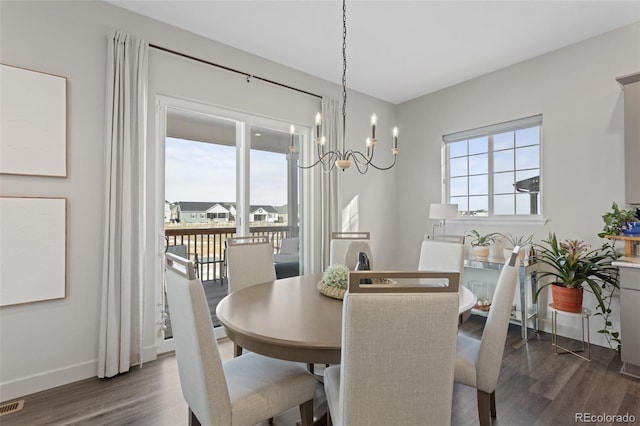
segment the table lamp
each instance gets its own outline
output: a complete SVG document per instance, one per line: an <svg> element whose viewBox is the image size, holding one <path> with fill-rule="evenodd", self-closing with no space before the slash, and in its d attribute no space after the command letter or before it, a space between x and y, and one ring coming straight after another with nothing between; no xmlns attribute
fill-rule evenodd
<svg viewBox="0 0 640 426"><path fill-rule="evenodd" d="M439 204L431 203L430 208L429 219L438 219L440 220L439 224L433 224L433 232L435 235L435 227L438 226L444 229L445 221L448 217L450 219L458 217L458 204Z"/></svg>

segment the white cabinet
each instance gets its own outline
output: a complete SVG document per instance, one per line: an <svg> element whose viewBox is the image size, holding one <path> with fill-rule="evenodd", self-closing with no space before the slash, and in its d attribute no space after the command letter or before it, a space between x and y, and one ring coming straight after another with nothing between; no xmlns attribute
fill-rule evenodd
<svg viewBox="0 0 640 426"><path fill-rule="evenodd" d="M640 324L640 267L634 267L620 266L622 262L618 263L620 273L621 335L622 340L621 353L621 359L624 363L622 372L629 375L640 378L640 329L637 324Z"/></svg>

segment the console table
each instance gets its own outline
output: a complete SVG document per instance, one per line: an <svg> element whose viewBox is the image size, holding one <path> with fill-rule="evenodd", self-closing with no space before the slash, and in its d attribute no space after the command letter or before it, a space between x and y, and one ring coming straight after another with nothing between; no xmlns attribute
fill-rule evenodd
<svg viewBox="0 0 640 426"><path fill-rule="evenodd" d="M535 294L537 290L536 263L528 263L525 259L525 263L520 265L519 269L520 297L520 319L512 318L511 321L520 325L522 332L522 338L525 343L528 339L528 325L530 321L535 332L539 331L538 312L537 303L535 299ZM504 261L490 260L464 259L464 268L476 269L500 271L504 266ZM487 312L473 309L472 313L486 316ZM530 277L530 292L527 291L527 277ZM531 302L531 311L528 310L527 305L528 298Z"/></svg>

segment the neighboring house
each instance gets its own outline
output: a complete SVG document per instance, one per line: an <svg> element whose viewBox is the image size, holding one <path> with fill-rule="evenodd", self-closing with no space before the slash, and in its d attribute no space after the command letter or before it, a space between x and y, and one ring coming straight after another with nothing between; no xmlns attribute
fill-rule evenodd
<svg viewBox="0 0 640 426"><path fill-rule="evenodd" d="M206 211L206 215L209 220L216 222L226 222L235 221L235 212L236 214L235 206L231 203L216 203Z"/></svg>
<svg viewBox="0 0 640 426"><path fill-rule="evenodd" d="M281 223L288 223L288 205L284 205L282 206L278 206L274 207L278 214L278 222Z"/></svg>
<svg viewBox="0 0 640 426"><path fill-rule="evenodd" d="M165 200L164 205L164 223L170 223L171 219L171 204L169 201Z"/></svg>
<svg viewBox="0 0 640 426"><path fill-rule="evenodd" d="M175 202L170 204L170 222L173 223L179 223L180 219L179 218L179 211L180 213L179 207L179 203Z"/></svg>
<svg viewBox="0 0 640 426"><path fill-rule="evenodd" d="M232 222L236 220L237 213L235 203L213 202L190 202L180 201L175 203L176 217L182 223L199 223L224 222ZM283 222L283 216L272 205L252 205L250 208L250 217L249 219L251 223L257 222L278 223ZM165 208L165 223L167 220L167 213Z"/></svg>
<svg viewBox="0 0 640 426"><path fill-rule="evenodd" d="M279 218L278 213L274 207L269 205L260 205L258 206L250 206L250 222L260 222L277 223Z"/></svg>
<svg viewBox="0 0 640 426"><path fill-rule="evenodd" d="M211 202L190 202L178 201L178 217L181 223L207 223L210 221L207 217L207 211L217 203Z"/></svg>

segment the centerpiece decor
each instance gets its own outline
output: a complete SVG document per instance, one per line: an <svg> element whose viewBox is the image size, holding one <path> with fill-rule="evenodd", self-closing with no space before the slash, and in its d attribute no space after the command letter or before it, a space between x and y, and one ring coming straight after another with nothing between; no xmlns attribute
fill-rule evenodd
<svg viewBox="0 0 640 426"><path fill-rule="evenodd" d="M542 244L538 245L537 261L547 266L537 274L539 278L550 277L551 281L539 287L536 293L536 300L543 288L551 285L553 302L556 309L575 313L582 312L583 289L594 294L597 300L599 309L604 313L607 309L603 295L603 290L608 284L614 288L619 288L618 273L617 268L610 263L617 258L611 245L606 244L599 248L592 250L584 241L576 240L566 240L560 243L554 233L549 235L548 240L543 240Z"/></svg>
<svg viewBox="0 0 640 426"><path fill-rule="evenodd" d="M322 280L316 285L319 291L326 296L338 299L343 299L347 288L349 270L346 265L336 264L328 267L325 271Z"/></svg>

